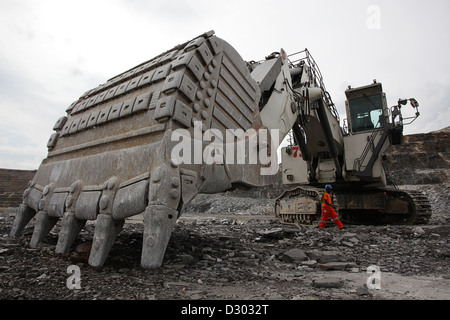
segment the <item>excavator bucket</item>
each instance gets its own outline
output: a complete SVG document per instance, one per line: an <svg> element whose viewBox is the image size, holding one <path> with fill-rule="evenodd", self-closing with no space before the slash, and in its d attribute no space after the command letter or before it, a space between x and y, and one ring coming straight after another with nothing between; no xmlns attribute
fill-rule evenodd
<svg viewBox="0 0 450 320"><path fill-rule="evenodd" d="M69 253L78 234L88 220L95 221L95 228L89 260L90 266L99 267L103 265L116 238L124 226L125 219L143 213L144 232L141 265L145 268L156 268L161 265L172 230L184 207L199 193L213 193L225 191L238 185L263 185L269 183L271 176L261 176L261 170L267 163L247 161L252 152L270 154L270 144L248 146L243 161L223 161L228 140L233 146L244 135L243 141L253 137L261 138L263 132L269 136L262 126L259 113L260 87L252 78L246 64L233 47L210 31L129 70L88 91L66 109L66 114L57 120L47 146L48 154L25 191L11 231L11 236L18 236L34 216L35 225L30 244L31 248L39 245L59 220L61 225L56 248L57 253Z"/></svg>

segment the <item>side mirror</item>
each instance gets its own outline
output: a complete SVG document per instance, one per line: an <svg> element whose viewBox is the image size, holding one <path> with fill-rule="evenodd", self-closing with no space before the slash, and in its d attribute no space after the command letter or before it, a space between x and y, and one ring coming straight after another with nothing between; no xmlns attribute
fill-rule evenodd
<svg viewBox="0 0 450 320"><path fill-rule="evenodd" d="M412 107L417 108L419 107L419 103L413 98L409 99L412 106Z"/></svg>

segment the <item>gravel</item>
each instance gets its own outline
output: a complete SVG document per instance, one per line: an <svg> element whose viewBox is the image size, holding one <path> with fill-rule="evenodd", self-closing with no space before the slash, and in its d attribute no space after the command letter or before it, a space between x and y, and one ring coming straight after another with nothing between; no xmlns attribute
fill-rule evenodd
<svg viewBox="0 0 450 320"><path fill-rule="evenodd" d="M178 221L168 246L162 267L155 270L145 270L140 265L143 225L138 221L128 221L119 235L103 268L98 270L88 266L87 261L95 224L89 222L79 236L71 253L62 256L55 253L59 224L51 231L42 245L35 249L29 247L33 225L33 221L17 239L8 236L15 214L15 208L0 211L0 300L186 300L312 300L344 299L348 300L411 299L449 299L450 272L449 213L441 209L427 226L361 226L347 225L343 232L332 226L323 230L307 226L298 227L281 224L272 217L272 201L223 195L200 196ZM382 290L367 288L368 270L371 266L378 266L382 279ZM76 269L80 277L79 289L75 288Z"/></svg>

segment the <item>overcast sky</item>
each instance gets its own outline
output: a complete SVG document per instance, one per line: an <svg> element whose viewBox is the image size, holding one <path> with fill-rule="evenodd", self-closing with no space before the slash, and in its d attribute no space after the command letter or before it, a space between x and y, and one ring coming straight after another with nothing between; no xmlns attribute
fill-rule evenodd
<svg viewBox="0 0 450 320"><path fill-rule="evenodd" d="M450 39L450 1L446 0L369 0L276 0L84 0L0 0L0 168L37 169L47 154L46 144L57 119L65 114L65 109L86 91L125 71L207 31L214 30L217 36L227 41L240 53L244 60L260 60L272 52L284 48L288 54L308 48L322 72L326 86L338 108L341 119L345 118L344 92L348 85L357 86L369 84L374 78L383 83L389 105L394 105L399 98L416 98L420 104L421 117L409 126L405 127L405 134L424 133L450 126Z"/></svg>

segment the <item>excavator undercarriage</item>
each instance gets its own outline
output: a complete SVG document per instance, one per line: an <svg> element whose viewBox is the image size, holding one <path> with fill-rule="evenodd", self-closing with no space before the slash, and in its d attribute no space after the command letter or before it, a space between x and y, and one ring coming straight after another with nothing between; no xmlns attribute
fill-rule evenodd
<svg viewBox="0 0 450 320"><path fill-rule="evenodd" d="M343 223L354 224L425 224L429 222L432 214L431 205L426 195L418 191L406 190L402 190L395 188L385 187L387 188L379 188L369 189L361 191L361 188L347 189L344 188L335 190L334 195L338 215ZM318 225L321 218L321 210L320 199L323 189L306 186L304 187L297 187L286 191L276 199L275 210L277 218L283 223L291 224Z"/></svg>

